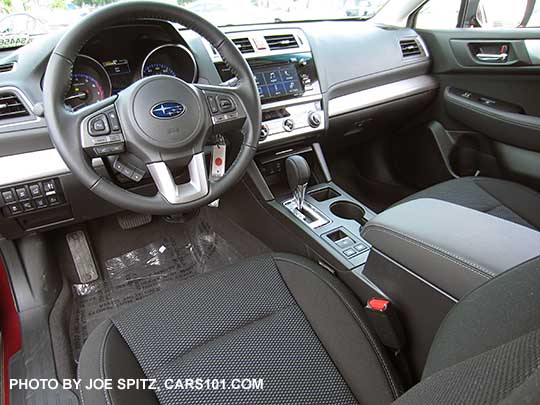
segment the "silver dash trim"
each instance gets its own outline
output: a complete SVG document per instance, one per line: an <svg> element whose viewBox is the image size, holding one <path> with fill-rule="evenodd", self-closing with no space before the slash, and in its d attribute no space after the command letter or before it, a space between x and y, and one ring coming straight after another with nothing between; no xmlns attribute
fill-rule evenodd
<svg viewBox="0 0 540 405"><path fill-rule="evenodd" d="M393 101L410 96L437 89L439 86L437 81L429 75L423 75L417 77L375 87L338 97L330 100L328 104L329 117L336 116L363 109Z"/></svg>
<svg viewBox="0 0 540 405"><path fill-rule="evenodd" d="M38 179L70 173L70 171L59 154L56 149L47 149L44 150L0 157L0 187L3 187L18 183L30 182ZM102 165L101 159L93 159L94 166Z"/></svg>

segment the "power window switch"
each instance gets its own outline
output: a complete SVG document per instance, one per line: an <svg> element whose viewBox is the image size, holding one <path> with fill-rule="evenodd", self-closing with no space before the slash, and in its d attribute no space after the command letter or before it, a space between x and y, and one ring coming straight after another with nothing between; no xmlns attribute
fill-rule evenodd
<svg viewBox="0 0 540 405"><path fill-rule="evenodd" d="M8 204L11 203L15 202L16 200L14 193L10 190L8 190L2 192L2 196L4 203Z"/></svg>

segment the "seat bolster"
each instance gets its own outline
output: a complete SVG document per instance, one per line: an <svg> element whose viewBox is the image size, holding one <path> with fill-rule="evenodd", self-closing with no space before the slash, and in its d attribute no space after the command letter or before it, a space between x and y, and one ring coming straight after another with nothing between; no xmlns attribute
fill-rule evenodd
<svg viewBox="0 0 540 405"><path fill-rule="evenodd" d="M101 404L110 405L122 404L141 405L159 405L158 401L152 390L133 389L119 390L117 384L118 379L135 379L139 380L147 378L141 368L127 344L114 325L110 320L106 320L90 335L81 352L79 365L84 364L84 368L78 367L78 377L82 380L80 393L83 405L92 404L97 405ZM113 389L107 390L86 389L84 388L91 379L113 379Z"/></svg>
<svg viewBox="0 0 540 405"><path fill-rule="evenodd" d="M288 254L274 254L273 256L280 273L291 293L304 313L311 326L351 390L360 403L389 403L402 393L402 387L394 368L378 339L371 331L365 318L362 307L357 298L338 280L321 267L306 259Z"/></svg>

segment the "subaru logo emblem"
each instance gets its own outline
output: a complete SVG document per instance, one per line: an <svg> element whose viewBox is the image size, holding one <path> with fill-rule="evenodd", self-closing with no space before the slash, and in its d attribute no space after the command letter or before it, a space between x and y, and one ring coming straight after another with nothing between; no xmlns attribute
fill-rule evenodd
<svg viewBox="0 0 540 405"><path fill-rule="evenodd" d="M150 112L152 116L158 119L170 119L183 115L186 109L184 105L180 103L172 101L167 101L165 102L161 102L153 106Z"/></svg>

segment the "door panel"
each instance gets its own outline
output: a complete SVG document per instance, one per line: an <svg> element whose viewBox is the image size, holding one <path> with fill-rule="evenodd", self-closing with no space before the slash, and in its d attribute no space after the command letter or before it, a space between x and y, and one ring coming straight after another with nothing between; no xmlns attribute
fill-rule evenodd
<svg viewBox="0 0 540 405"><path fill-rule="evenodd" d="M433 60L433 74L439 81L441 90L433 110L433 119L441 124L454 140L451 155L469 156L470 161L462 163L469 168L465 174L472 175L479 171L483 175L505 178L520 182L540 190L540 29L493 30L475 29L455 29L451 30L418 30L430 50ZM474 167L481 161L490 163L485 167ZM458 149L463 145L467 145L466 154ZM483 145L475 152L471 145ZM463 174L463 170L455 168L454 172Z"/></svg>

